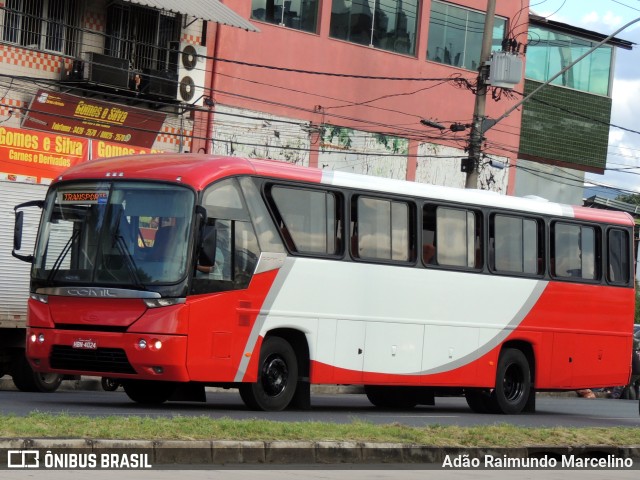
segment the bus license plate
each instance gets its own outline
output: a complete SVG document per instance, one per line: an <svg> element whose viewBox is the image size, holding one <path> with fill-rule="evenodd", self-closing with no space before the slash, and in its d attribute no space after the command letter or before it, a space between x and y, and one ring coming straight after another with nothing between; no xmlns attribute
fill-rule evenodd
<svg viewBox="0 0 640 480"><path fill-rule="evenodd" d="M97 349L97 344L94 340L90 339L76 339L73 343L72 347L75 349L80 349L93 350Z"/></svg>

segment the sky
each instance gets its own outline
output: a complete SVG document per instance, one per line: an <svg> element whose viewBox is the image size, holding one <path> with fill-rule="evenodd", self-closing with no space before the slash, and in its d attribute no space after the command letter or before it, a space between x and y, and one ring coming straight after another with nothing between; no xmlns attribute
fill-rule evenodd
<svg viewBox="0 0 640 480"><path fill-rule="evenodd" d="M639 133L630 132L616 127L610 127L607 170L604 175L587 174L587 181L594 184L610 186L632 192L640 193L640 0L530 0L530 9L536 14L554 20L608 35L635 19L639 20L616 35L616 37L636 43L632 50L616 49L616 57L612 98L613 99L611 123Z"/></svg>

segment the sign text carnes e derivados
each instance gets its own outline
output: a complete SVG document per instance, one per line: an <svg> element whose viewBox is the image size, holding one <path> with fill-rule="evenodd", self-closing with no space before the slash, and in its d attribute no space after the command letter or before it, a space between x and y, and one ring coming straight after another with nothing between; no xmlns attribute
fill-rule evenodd
<svg viewBox="0 0 640 480"><path fill-rule="evenodd" d="M0 126L0 146L13 148L9 155L11 160L18 160L26 162L32 162L43 163L67 167L71 165L70 159L63 157L53 157L51 154L75 156L83 156L83 143L72 139L68 137L59 136L51 137L42 137L38 135L25 132L20 132L10 131Z"/></svg>

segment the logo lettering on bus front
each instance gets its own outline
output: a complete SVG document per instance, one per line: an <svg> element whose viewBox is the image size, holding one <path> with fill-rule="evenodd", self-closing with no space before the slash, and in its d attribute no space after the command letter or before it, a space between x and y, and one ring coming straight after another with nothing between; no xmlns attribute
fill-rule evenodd
<svg viewBox="0 0 640 480"><path fill-rule="evenodd" d="M74 296L87 297L117 297L117 295L107 289L80 288L68 288L67 291L68 295Z"/></svg>

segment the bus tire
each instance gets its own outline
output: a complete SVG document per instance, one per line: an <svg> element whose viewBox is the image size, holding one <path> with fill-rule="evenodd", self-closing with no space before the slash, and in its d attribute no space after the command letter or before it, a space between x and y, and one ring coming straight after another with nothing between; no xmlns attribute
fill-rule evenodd
<svg viewBox="0 0 640 480"><path fill-rule="evenodd" d="M409 409L413 408L419 403L416 394L409 388L383 386L365 385L364 390L369 401L375 406L380 408L399 409Z"/></svg>
<svg viewBox="0 0 640 480"><path fill-rule="evenodd" d="M137 403L148 405L158 405L167 401L173 394L178 386L174 382L158 381L130 380L121 382L125 392L130 399Z"/></svg>
<svg viewBox="0 0 640 480"><path fill-rule="evenodd" d="M506 348L501 353L498 362L496 377L496 385L491 395L499 412L505 414L518 414L522 412L527 404L532 389L531 369L528 360L524 353L520 350L512 348Z"/></svg>
<svg viewBox="0 0 640 480"><path fill-rule="evenodd" d="M102 377L101 380L101 385L103 390L106 391L116 391L120 385L120 383L117 379L110 377Z"/></svg>
<svg viewBox="0 0 640 480"><path fill-rule="evenodd" d="M473 412L482 414L489 413L497 413L496 403L492 397L492 392L488 389L471 388L469 389L465 389L465 398L468 405Z"/></svg>
<svg viewBox="0 0 640 480"><path fill-rule="evenodd" d="M239 388L240 396L247 407L253 410L272 411L281 411L288 407L294 396L298 380L298 367L295 352L289 343L281 337L271 335L264 340L260 353L258 376L257 382L241 384Z"/></svg>
<svg viewBox="0 0 640 480"><path fill-rule="evenodd" d="M11 373L14 385L21 391L26 392L33 392L50 393L56 391L62 382L63 376L58 374L37 372L33 371L23 352L15 358Z"/></svg>

